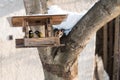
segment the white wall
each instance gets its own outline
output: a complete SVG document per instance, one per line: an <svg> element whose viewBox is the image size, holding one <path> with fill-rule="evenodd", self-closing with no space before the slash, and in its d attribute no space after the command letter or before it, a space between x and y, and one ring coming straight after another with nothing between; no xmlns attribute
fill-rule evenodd
<svg viewBox="0 0 120 80"><path fill-rule="evenodd" d="M38 53L36 48L26 49L16 49L15 46L15 39L23 36L22 30L21 28L17 28L11 27L11 26L8 21L7 18L13 16L21 15L25 15L25 9L24 11L23 1L21 0L0 0L0 26L1 24L0 33L0 80L44 80L44 78L41 63L39 59ZM79 79L82 80L91 80L92 75L93 71L94 55L95 40L93 39L84 51L80 54L79 63ZM56 4L66 10L71 11L75 11L80 12L80 11L85 9L89 9L90 5L92 0L78 0L79 2L80 3L76 2L77 0L65 0L66 2L67 3L62 2L58 4L58 1L58 0L54 0L55 1L51 4ZM10 40L8 39L9 35L13 35L14 40ZM67 1L75 1L75 4L72 2L68 3ZM90 1L90 3L88 2L86 1ZM63 0L59 0L60 1L62 1ZM82 7L85 6L84 8ZM70 4L70 8L69 6Z"/></svg>
<svg viewBox="0 0 120 80"><path fill-rule="evenodd" d="M47 0L49 1L48 4L49 2L48 6L54 5L58 5L59 6L63 9L67 11L78 12L79 12L90 9L92 5L93 7L94 3L98 1L99 0Z"/></svg>
<svg viewBox="0 0 120 80"><path fill-rule="evenodd" d="M22 38L23 35L22 30L21 28L15 28L10 25L7 19L9 17L20 15L25 15L25 9L24 11L23 1L21 0L0 0L0 26L1 24L0 33L0 80L43 80L44 78L41 63L39 59L39 58L38 54L37 49L16 49L15 46L15 39L18 38ZM13 35L14 40L9 40L9 35Z"/></svg>

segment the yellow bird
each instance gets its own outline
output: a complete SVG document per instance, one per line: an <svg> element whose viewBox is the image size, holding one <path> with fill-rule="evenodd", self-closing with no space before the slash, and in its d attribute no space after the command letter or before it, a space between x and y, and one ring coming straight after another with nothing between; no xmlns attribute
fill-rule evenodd
<svg viewBox="0 0 120 80"><path fill-rule="evenodd" d="M44 37L43 36L43 34L41 32L37 31L35 31L35 34L40 38Z"/></svg>
<svg viewBox="0 0 120 80"><path fill-rule="evenodd" d="M34 36L34 34L32 30L29 30L29 38L33 38Z"/></svg>

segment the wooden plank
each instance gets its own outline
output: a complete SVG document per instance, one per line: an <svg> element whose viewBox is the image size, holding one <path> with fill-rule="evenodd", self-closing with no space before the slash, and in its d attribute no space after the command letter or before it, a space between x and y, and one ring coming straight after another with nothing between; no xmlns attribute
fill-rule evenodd
<svg viewBox="0 0 120 80"><path fill-rule="evenodd" d="M35 47L43 45L60 45L60 41L59 38L55 37L51 37L47 38L32 38L28 39L30 38L25 38L24 41L24 45L27 46Z"/></svg>
<svg viewBox="0 0 120 80"><path fill-rule="evenodd" d="M28 23L26 19L24 19L22 23L22 25L24 29L23 29L25 33L25 38L28 38L29 36L29 34Z"/></svg>
<svg viewBox="0 0 120 80"><path fill-rule="evenodd" d="M24 44L24 39L16 39L16 45L20 45Z"/></svg>
<svg viewBox="0 0 120 80"><path fill-rule="evenodd" d="M24 39L18 39L14 40L16 41L16 48L25 48L24 43Z"/></svg>
<svg viewBox="0 0 120 80"><path fill-rule="evenodd" d="M29 26L44 25L46 24L46 19L50 18L52 23L52 25L60 24L67 16L68 15L37 15L35 16L16 16L12 17L12 23L14 27L20 27L21 26L22 28L22 24L25 18L29 23Z"/></svg>
<svg viewBox="0 0 120 80"><path fill-rule="evenodd" d="M119 74L120 76L119 71L119 67L120 69L119 62L120 62L119 59L119 54L120 56L119 49L119 40L120 26L120 21L118 16L115 20L115 38L114 51L114 57L113 70L113 80L119 80Z"/></svg>
<svg viewBox="0 0 120 80"><path fill-rule="evenodd" d="M112 21L108 23L108 58L107 63L108 61L107 71L109 74L110 80L113 78L113 60L114 46L114 20L112 20Z"/></svg>
<svg viewBox="0 0 120 80"><path fill-rule="evenodd" d="M43 43L39 45L38 44L36 45L31 45L25 46L25 40L23 39L16 39L16 48L27 48L40 47L50 47L61 46L65 46L65 44L59 44L59 43L55 45L56 44L43 44ZM27 39L27 41L28 41L28 40ZM59 42L59 41L58 40L58 42ZM38 43L39 43L39 42L38 41Z"/></svg>
<svg viewBox="0 0 120 80"><path fill-rule="evenodd" d="M118 61L119 68L118 72L119 71L118 75L119 74L120 75L120 15L119 17L119 35L118 48L119 49L118 52L119 54L118 59L119 63ZM120 76L119 76L119 80L120 80Z"/></svg>
<svg viewBox="0 0 120 80"><path fill-rule="evenodd" d="M103 27L97 31L96 36L96 48L95 53L100 56L102 56L103 59Z"/></svg>
<svg viewBox="0 0 120 80"><path fill-rule="evenodd" d="M107 27L107 23L103 28L103 56L104 68L107 69L107 59L108 49L107 45L108 43L108 37L107 32L108 34Z"/></svg>
<svg viewBox="0 0 120 80"><path fill-rule="evenodd" d="M47 28L48 36L46 37L52 37L52 22L49 18L46 23L47 23Z"/></svg>

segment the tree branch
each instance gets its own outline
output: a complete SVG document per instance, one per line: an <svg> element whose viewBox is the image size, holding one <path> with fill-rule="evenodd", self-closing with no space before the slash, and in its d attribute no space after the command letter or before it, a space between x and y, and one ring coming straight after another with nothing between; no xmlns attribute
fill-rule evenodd
<svg viewBox="0 0 120 80"><path fill-rule="evenodd" d="M42 59L45 63L49 63L48 62L52 64L52 62L53 60L53 63L58 64L63 64L64 66L68 66L68 67L72 65L72 63L76 61L79 54L85 47L90 40L91 38L97 31L98 30L104 25L108 22L112 20L113 18L117 17L120 13L120 5L113 0L102 0L100 1L94 5L94 7L89 10L87 14L79 21L78 22L74 27L70 33L66 38L67 39L62 39L66 41L65 42L66 46L61 48L62 51L60 53L58 49L58 53L54 55L53 52L57 52L52 49L54 48L39 48L39 53L41 57L45 57L47 58L42 58ZM32 14L41 13L40 11L40 7L37 7L41 5L36 2L39 2L39 0L24 0L28 6L27 11L26 9L27 13L28 13L32 11L32 13ZM36 5L31 4L33 3L36 3ZM55 60L55 62L53 59L54 56ZM29 1L33 1L31 2L29 4ZM29 7L30 9L31 11L29 11ZM48 58L47 59L47 60L44 59ZM50 60L51 62L49 62ZM46 55L43 55L44 54Z"/></svg>
<svg viewBox="0 0 120 80"><path fill-rule="evenodd" d="M90 9L92 10L89 10L87 14L79 21L78 22L74 27L68 36L66 40L67 40L66 45L66 47L64 49L64 53L65 54L61 55L61 58L60 57L62 65L63 64L67 64L66 66L77 58L78 54L82 51L93 36L97 31L98 30L104 25L116 17L120 14L120 5L117 5L117 3L113 3L113 2L114 1L110 0L106 2L100 1L94 5L95 6ZM61 59L64 55L66 57L63 61L63 59Z"/></svg>

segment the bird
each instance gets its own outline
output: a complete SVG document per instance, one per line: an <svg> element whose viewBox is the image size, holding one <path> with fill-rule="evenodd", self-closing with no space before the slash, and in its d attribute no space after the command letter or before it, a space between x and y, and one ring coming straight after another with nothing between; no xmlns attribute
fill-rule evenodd
<svg viewBox="0 0 120 80"><path fill-rule="evenodd" d="M61 38L64 34L64 30L62 29L58 30L60 29L54 29L54 36L57 37Z"/></svg>
<svg viewBox="0 0 120 80"><path fill-rule="evenodd" d="M34 34L32 30L29 30L29 38L33 38L34 36Z"/></svg>
<svg viewBox="0 0 120 80"><path fill-rule="evenodd" d="M35 33L40 39L41 37L42 39L43 35L40 31L36 30Z"/></svg>

